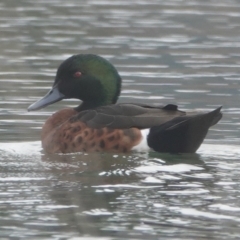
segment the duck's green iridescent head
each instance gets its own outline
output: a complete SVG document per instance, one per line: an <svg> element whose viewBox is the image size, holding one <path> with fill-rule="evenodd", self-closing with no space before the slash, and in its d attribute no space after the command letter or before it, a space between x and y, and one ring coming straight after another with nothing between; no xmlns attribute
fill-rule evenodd
<svg viewBox="0 0 240 240"><path fill-rule="evenodd" d="M80 54L78 55L74 55L66 60L59 66L53 86L49 93L44 97L29 107L28 110L32 111L40 109L46 106L66 98L75 98L83 101L78 110L82 110L116 103L121 89L121 79L116 69L110 62L99 56L91 54Z"/></svg>

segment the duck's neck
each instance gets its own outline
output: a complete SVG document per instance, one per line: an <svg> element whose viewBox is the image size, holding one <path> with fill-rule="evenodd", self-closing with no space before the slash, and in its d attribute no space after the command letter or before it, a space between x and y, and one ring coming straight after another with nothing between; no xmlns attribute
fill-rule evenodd
<svg viewBox="0 0 240 240"><path fill-rule="evenodd" d="M113 104L113 102L106 102L108 101L100 102L101 101L97 102L93 101L95 102L85 101L83 102L77 107L73 109L76 110L78 112L91 109L95 109L95 108L107 105Z"/></svg>

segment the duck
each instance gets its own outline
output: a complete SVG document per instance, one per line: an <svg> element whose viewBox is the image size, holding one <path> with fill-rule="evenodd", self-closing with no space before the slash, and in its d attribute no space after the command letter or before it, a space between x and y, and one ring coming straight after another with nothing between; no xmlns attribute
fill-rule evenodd
<svg viewBox="0 0 240 240"><path fill-rule="evenodd" d="M50 153L98 152L108 152L123 153L135 151L154 151L162 153L195 153L202 143L205 138L210 127L214 125L222 118L221 107L208 112L187 112L179 110L177 105L173 104L169 104L160 106L136 103L117 103L118 98L121 90L121 78L116 68L107 60L100 56L92 54L78 54L70 57L63 61L58 68L52 88L45 96L28 107L28 111L34 111L39 110L61 100L74 98L81 101L79 105L73 108L65 108L58 111L48 118L42 128L41 135L42 146L45 152Z"/></svg>

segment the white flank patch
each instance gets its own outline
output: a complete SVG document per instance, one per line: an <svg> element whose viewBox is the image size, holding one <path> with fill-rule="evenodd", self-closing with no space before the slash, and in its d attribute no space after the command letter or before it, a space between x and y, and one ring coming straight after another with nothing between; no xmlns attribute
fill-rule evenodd
<svg viewBox="0 0 240 240"><path fill-rule="evenodd" d="M150 129L143 129L142 131L141 129L142 139L139 144L133 147L132 150L135 151L141 152L145 151L149 151L150 149L147 142L147 137L149 133Z"/></svg>

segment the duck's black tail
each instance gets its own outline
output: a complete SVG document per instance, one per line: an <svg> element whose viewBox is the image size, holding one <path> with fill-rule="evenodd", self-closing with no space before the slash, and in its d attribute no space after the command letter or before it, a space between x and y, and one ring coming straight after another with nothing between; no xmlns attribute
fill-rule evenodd
<svg viewBox="0 0 240 240"><path fill-rule="evenodd" d="M175 118L174 119L159 126L151 127L148 137L148 145L154 150L159 152L182 153L194 153L199 148L205 137L208 131L209 127L215 124L221 119L222 115L221 111L221 106L212 112L194 115L188 115Z"/></svg>

